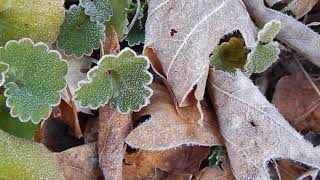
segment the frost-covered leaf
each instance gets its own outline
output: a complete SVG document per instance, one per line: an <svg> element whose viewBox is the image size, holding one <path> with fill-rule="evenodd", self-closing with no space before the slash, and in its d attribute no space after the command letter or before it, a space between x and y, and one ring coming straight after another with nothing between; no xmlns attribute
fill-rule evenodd
<svg viewBox="0 0 320 180"><path fill-rule="evenodd" d="M274 20L272 20L264 25L263 29L259 31L258 36L258 41L261 43L270 43L275 37L279 32L281 28L281 24L280 21Z"/></svg>
<svg viewBox="0 0 320 180"><path fill-rule="evenodd" d="M61 25L60 33L57 40L57 44L58 48L63 50L66 55L73 55L79 58L85 55L91 55L94 49L99 49L101 40L103 40L105 36L104 34L105 28L103 24L96 22L92 22L89 16L86 15L82 7L73 5L70 9L66 11L66 15L65 20L62 26Z"/></svg>
<svg viewBox="0 0 320 180"><path fill-rule="evenodd" d="M272 159L277 158L289 159L295 161L297 161L316 168L320 169L320 147L315 147L309 142L308 142L293 128L289 124L277 110L274 106L270 104L264 96L248 77L238 70L234 76L222 71L215 71L211 70L209 74L208 86L211 97L215 105L216 110L222 135L225 139L225 143L230 160L234 175L238 179L250 179L269 180L270 177L267 171L267 162Z"/></svg>
<svg viewBox="0 0 320 180"><path fill-rule="evenodd" d="M188 119L184 119L177 111L174 103L168 91L164 86L157 84L153 84L152 86L154 94L151 98L151 104L143 109L137 114L134 116L138 119L141 117L150 116L150 119L140 125L131 132L126 139L126 143L131 146L142 150L161 151L181 146L185 144L188 145L199 145L204 146L221 145L221 138L218 130L217 123L214 123L214 118L210 109L204 107L204 124L208 125L210 126L202 126L197 123L198 118L197 116L197 112L190 112Z"/></svg>
<svg viewBox="0 0 320 180"><path fill-rule="evenodd" d="M72 57L64 57L67 63L68 68L68 72L66 78L67 83L71 92L71 95L74 96L74 94L75 90L79 88L78 83L86 78L86 72L90 70L91 68L92 63L92 59L93 58L84 56L80 59L79 59ZM91 114L91 112L89 108L85 108L81 107L77 101L74 101L77 111L79 111L87 114ZM70 104L69 100L69 96L66 90L64 90L61 95L62 95L62 99L69 104Z"/></svg>
<svg viewBox="0 0 320 180"><path fill-rule="evenodd" d="M57 51L49 50L47 45L41 43L33 44L32 40L28 39L22 39L18 41L12 40L7 43L4 48L0 48L0 61L9 65L9 69L6 75L5 90L4 95L7 97L6 104L11 110L10 111L11 116L18 117L21 121L25 122L30 120L34 123L38 123L43 119L45 119L49 116L53 106L58 105L60 101L60 93L65 86L66 85L64 76L67 74L67 65L64 60L61 59L61 55Z"/></svg>
<svg viewBox="0 0 320 180"><path fill-rule="evenodd" d="M276 42L272 42L270 43L265 45L259 44L255 47L253 49L251 53L249 53L248 58L248 62L245 66L245 70L248 74L255 73L260 73L264 71L268 68L276 61L277 61L280 51L278 47L280 45Z"/></svg>
<svg viewBox="0 0 320 180"><path fill-rule="evenodd" d="M217 70L222 70L227 71L231 73L233 73L238 69L243 69L247 59L247 54L248 52L244 44L244 42L242 38L238 38L232 37L229 42L223 43L219 46L215 48L210 59L210 65L214 67Z"/></svg>
<svg viewBox="0 0 320 180"><path fill-rule="evenodd" d="M60 180L65 179L56 158L44 145L40 144L27 140L15 137L4 132L0 129L0 155L0 179L37 179Z"/></svg>
<svg viewBox="0 0 320 180"><path fill-rule="evenodd" d="M223 0L219 1L197 0L198 1L190 0L181 1L177 0L150 0L148 4L148 18L146 24L146 33L145 48L152 48L160 61L164 74L161 75L166 77L169 84L180 106L185 105L184 103L189 93L196 85L195 95L198 100L204 99L203 98L209 65L209 56L212 51L218 44L221 38L227 34L239 30L244 38L247 46L250 47L254 45L256 34L255 27L250 18L242 2L238 0Z"/></svg>
<svg viewBox="0 0 320 180"><path fill-rule="evenodd" d="M0 129L1 129L6 132L17 137L25 138L28 139L33 140L35 136L36 132L38 128L38 125L35 124L29 121L30 122L22 122L17 118L11 117L10 114L9 110L5 106L5 98L2 94L0 97Z"/></svg>
<svg viewBox="0 0 320 180"><path fill-rule="evenodd" d="M113 15L110 20L111 21L106 22L107 30L108 32L112 30L112 26L113 27L117 34L119 39L122 39L124 35L128 33L128 29L127 27L129 23L127 16L129 7L130 7L131 0L109 0L109 2L112 8Z"/></svg>
<svg viewBox="0 0 320 180"><path fill-rule="evenodd" d="M7 73L9 68L8 64L1 62L0 63L0 87L4 85L5 81L5 73Z"/></svg>
<svg viewBox="0 0 320 180"><path fill-rule="evenodd" d="M281 22L281 29L276 38L287 44L306 56L312 62L318 66L320 66L320 35L309 28L300 22L293 18L282 13L265 7L263 0L242 0L246 6L250 14L254 19L257 24L261 27L268 22L275 19Z"/></svg>
<svg viewBox="0 0 320 180"><path fill-rule="evenodd" d="M89 107L92 109L96 109L100 106L107 104L110 100L112 107L123 113L131 111L139 111L141 108L149 103L149 99L152 94L151 89L147 87L152 81L152 75L147 70L149 67L149 62L147 58L143 56L137 56L135 52L128 48L124 48L117 56L111 55L106 55L102 57L97 66L91 69L88 73L88 80L81 81L79 84L80 88L76 91L75 100L79 100L81 107Z"/></svg>
<svg viewBox="0 0 320 180"><path fill-rule="evenodd" d="M80 0L80 5L85 8L85 14L89 15L91 20L91 21L96 22L103 23L110 20L110 19L112 15L112 10L108 0Z"/></svg>
<svg viewBox="0 0 320 180"><path fill-rule="evenodd" d="M18 40L18 39L27 37L32 39L35 41L41 41L47 43L53 43L56 39L59 33L60 26L63 22L64 18L64 10L63 5L64 1L60 0L34 0L30 1L22 0L0 0L0 12L1 10L0 19L0 46L2 46L8 41L13 39Z"/></svg>

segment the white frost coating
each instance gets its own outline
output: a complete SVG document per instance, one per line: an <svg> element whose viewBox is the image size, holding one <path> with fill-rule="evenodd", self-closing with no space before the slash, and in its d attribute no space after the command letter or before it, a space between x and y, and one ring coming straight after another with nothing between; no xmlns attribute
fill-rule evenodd
<svg viewBox="0 0 320 180"><path fill-rule="evenodd" d="M177 99L180 106L182 106L188 93L197 85L196 98L200 101L203 97L209 64L209 55L223 36L239 29L246 41L246 45L250 47L254 45L256 34L255 28L243 4L238 0L209 1L207 0L186 0L182 1L174 0L150 0L149 5L149 12L146 24L146 36L145 47L152 48L155 52L160 61L168 81ZM174 30L178 31L174 34L171 34Z"/></svg>
<svg viewBox="0 0 320 180"><path fill-rule="evenodd" d="M276 37L277 38L290 46L301 53L308 57L310 61L314 63L315 65L320 66L320 35L309 28L300 22L293 18L282 13L265 7L263 1L264 0L242 0L245 4L250 14L255 20L258 24L262 26L266 23L274 19L279 20L282 28Z"/></svg>
<svg viewBox="0 0 320 180"><path fill-rule="evenodd" d="M320 151L319 147L315 147L307 141L293 128L289 124L272 104L269 103L266 98L262 95L257 87L253 84L249 78L239 71L233 76L228 73L220 71L216 71L210 70L208 83L209 87L209 92L215 104L219 121L221 132L224 138L234 174L237 179L250 179L269 180L270 178L267 171L266 162L271 159L280 158L289 159L300 162L319 169L320 167Z"/></svg>

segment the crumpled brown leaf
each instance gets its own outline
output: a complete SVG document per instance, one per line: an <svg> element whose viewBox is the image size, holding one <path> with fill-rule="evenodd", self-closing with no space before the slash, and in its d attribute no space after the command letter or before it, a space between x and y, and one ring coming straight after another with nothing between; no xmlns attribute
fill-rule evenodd
<svg viewBox="0 0 320 180"><path fill-rule="evenodd" d="M163 73L162 75L166 78L180 106L184 106L185 101L189 93L196 87L195 96L197 100L202 100L205 89L206 82L209 66L209 56L213 49L219 42L223 36L234 31L239 30L242 34L246 42L246 46L254 46L256 30L243 4L238 0L223 0L219 1L197 0L198 1L190 0L179 1L177 0L150 0L149 3L148 17L145 28L146 32L145 48L152 48L160 61ZM159 67L154 64L153 67Z"/></svg>
<svg viewBox="0 0 320 180"><path fill-rule="evenodd" d="M263 180L270 179L268 172L266 170L266 162L275 158L281 158L294 160L319 169L320 167L320 147L314 147L311 143L306 141L296 130L292 128L289 124L277 110L274 106L269 103L256 86L252 83L250 79L241 72L237 71L234 76L226 72L211 70L209 74L208 87L209 85L209 92L215 105L222 135L224 138L234 175L238 179L256 179Z"/></svg>
<svg viewBox="0 0 320 180"><path fill-rule="evenodd" d="M263 27L263 25L270 21L274 19L281 21L281 28L280 32L276 36L279 40L287 44L296 50L308 57L310 61L314 63L315 65L320 66L320 35L315 32L300 22L295 19L280 12L265 7L263 0L242 0L246 6L250 14L255 20L255 21L259 26Z"/></svg>
<svg viewBox="0 0 320 180"><path fill-rule="evenodd" d="M131 132L126 139L126 143L131 146L143 150L147 150L160 151L178 147L184 144L189 145L200 145L205 146L222 145L222 140L217 125L216 120L212 112L213 110L203 106L204 118L204 125L202 126L198 124L192 115L192 112L189 113L190 115L188 119L182 118L178 113L168 91L163 85L153 83L151 87L154 93L151 99L151 104L140 111L135 117L139 118L150 114L150 119L140 125ZM194 108L193 111L197 111Z"/></svg>
<svg viewBox="0 0 320 180"><path fill-rule="evenodd" d="M79 146L64 151L59 153L55 153L63 170L65 178L68 180L75 180L73 179L82 180L102 179L102 174L98 166L98 157L97 153L96 144L87 144Z"/></svg>
<svg viewBox="0 0 320 180"><path fill-rule="evenodd" d="M300 71L292 75L283 77L278 81L272 102L279 110L279 111L289 122L289 123L299 131L303 131L307 132L309 131L320 132L320 97L307 79L302 71ZM315 84L320 88L320 81L315 82Z"/></svg>
<svg viewBox="0 0 320 180"><path fill-rule="evenodd" d="M157 173L157 169L158 169L170 175L180 176L187 175L191 175L199 171L200 165L203 160L207 158L210 151L210 147L191 147L183 146L175 149L171 149L166 151L160 152L141 151L137 151L133 153L126 153L124 161L123 179L144 179L151 178L155 179L162 174Z"/></svg>
<svg viewBox="0 0 320 180"><path fill-rule="evenodd" d="M228 158L225 158L223 164L223 169L218 168L220 167L214 166L210 166L206 167L200 171L200 173L196 175L195 180L235 180L235 178L232 173L230 162Z"/></svg>

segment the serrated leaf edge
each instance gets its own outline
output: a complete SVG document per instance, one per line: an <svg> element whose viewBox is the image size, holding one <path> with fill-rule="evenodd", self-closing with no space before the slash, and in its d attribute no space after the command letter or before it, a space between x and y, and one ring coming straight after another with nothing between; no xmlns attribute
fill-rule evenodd
<svg viewBox="0 0 320 180"><path fill-rule="evenodd" d="M87 79L82 80L78 82L78 87L79 88L75 89L75 92L79 91L81 88L81 84L90 84L93 80L88 74L89 74L96 69L98 69L99 66L104 58L110 58L110 57L114 58L118 58L124 53L128 51L129 51L136 57L145 59L145 60L147 63L144 70L143 71L150 76L150 81L143 85L144 88L150 92L150 95L145 97L144 98L144 103L143 105L139 105L139 107L137 110L133 110L129 108L127 112L121 112L119 107L117 104L117 111L122 114L126 114L130 112L131 111L137 112L141 110L141 109L149 104L150 104L150 99L153 94L153 90L149 87L147 86L150 85L152 83L153 79L153 75L148 71L146 70L150 68L150 63L149 59L145 56L141 55L137 55L135 51L134 51L128 47L127 47L122 50L116 55L110 54L102 56L98 62L96 66L89 70L87 73ZM111 99L107 102L105 102L96 107L90 105L84 106L80 103L82 102L78 100L80 107L85 108L89 108L95 110L102 106L104 106L109 103ZM76 94L73 98L74 101L78 101L76 99L77 95Z"/></svg>
<svg viewBox="0 0 320 180"><path fill-rule="evenodd" d="M262 29L258 32L258 37L257 35L258 40L256 41L263 43L271 43L269 42L265 42L261 40L261 37L266 33L264 32L268 31L273 24L274 23L279 26L279 30L278 28L277 33L275 33L275 37L274 35L273 40L280 31L281 29L281 22L278 20L274 19L266 23Z"/></svg>
<svg viewBox="0 0 320 180"><path fill-rule="evenodd" d="M73 54L67 54L63 48L59 47L58 43L56 43L56 45L57 49L61 52L67 57L75 57L77 59L81 59L84 55L87 56L92 56L90 55L94 52L92 51L99 49L101 46L101 42L104 42L106 38L106 34L104 33L103 33L103 37L100 41L99 46L94 48L89 52L91 53L83 53L83 55L79 56L77 56ZM65 14L71 10L73 8L74 8L78 7L83 8L82 6L78 6L74 4L73 5L72 4L68 10L65 10ZM105 33L106 27L103 23L96 22L96 21L94 22L98 24L98 25L102 25L103 29L103 30ZM91 21L91 17L89 16L90 17L90 21ZM86 15L88 16L87 13ZM58 36L57 37L58 39Z"/></svg>
<svg viewBox="0 0 320 180"><path fill-rule="evenodd" d="M37 42L36 44L29 38L23 38L19 40L12 40L8 41L4 47L4 50L7 50L7 46L12 43L16 43L19 44L25 41L29 42L32 46L32 47L43 46L46 48L46 53L54 53L58 54L59 59L64 62L67 63L66 60L63 59L62 56L59 51L55 50L50 50L49 46L46 43L42 42ZM4 94L4 95L6 98L6 105L9 109L10 107L10 116L16 118L20 118L18 119L22 122L28 122L31 118L31 116L30 115L27 119L23 119L18 115L13 113L13 108L16 106L12 106L8 104L8 99L13 96L7 94L8 89L5 89ZM54 104L49 104L49 112L47 117L45 117L38 122L31 121L33 122L31 123L37 124L43 120L48 119L50 116L52 112L52 108L53 106L57 106L60 104L61 100L61 94L66 87L67 85L67 83L65 83L65 87L58 91L57 92L59 93L59 97L60 97L58 102ZM63 78L66 80L67 73ZM8 70L10 67L9 65L9 67ZM11 81L10 83L12 83Z"/></svg>
<svg viewBox="0 0 320 180"><path fill-rule="evenodd" d="M85 10L85 14L91 18L89 19L93 22L100 23L100 22L97 21L92 18L89 14L87 9L85 8L83 3L81 2L84 0L80 0L79 2L79 6L83 7ZM110 20L113 15L113 13L111 5L109 4L110 5L111 9L111 13L109 17L103 22L102 23L104 23L110 21ZM105 0L108 2L109 3L109 0Z"/></svg>

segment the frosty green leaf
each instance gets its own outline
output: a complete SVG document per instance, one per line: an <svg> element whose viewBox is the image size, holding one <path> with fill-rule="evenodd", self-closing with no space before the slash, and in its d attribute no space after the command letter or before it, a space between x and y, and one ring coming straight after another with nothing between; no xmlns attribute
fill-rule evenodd
<svg viewBox="0 0 320 180"><path fill-rule="evenodd" d="M6 63L0 62L0 87L4 85L5 79L5 73L8 72L9 67Z"/></svg>
<svg viewBox="0 0 320 180"><path fill-rule="evenodd" d="M63 173L60 168L57 160L53 153L50 152L44 145L40 144L27 140L15 137L4 132L0 129L0 155L0 179L36 179L59 180L64 180Z"/></svg>
<svg viewBox="0 0 320 180"><path fill-rule="evenodd" d="M280 21L274 20L273 20L265 24L265 25L263 29L259 31L258 36L258 41L261 43L270 43L275 37L279 32L281 28L281 24Z"/></svg>
<svg viewBox="0 0 320 180"><path fill-rule="evenodd" d="M246 62L247 54L247 50L244 44L244 40L242 38L238 38L232 37L229 42L227 42L223 43L214 50L211 57L210 58L210 65L214 67L215 69L220 70L224 70L233 73L235 72L237 68L239 69L243 69Z"/></svg>
<svg viewBox="0 0 320 180"><path fill-rule="evenodd" d="M248 73L249 71L249 74L254 73L260 73L264 71L272 65L278 58L280 51L278 47L280 45L276 42L272 42L265 45L259 44L258 44L248 56L248 63L247 63L245 68Z"/></svg>
<svg viewBox="0 0 320 180"><path fill-rule="evenodd" d="M106 23L107 29L109 32L112 28L110 27L113 27L117 34L119 39L122 39L124 35L128 33L128 29L127 27L129 23L127 16L129 7L130 7L131 0L109 0L110 5L111 4L113 15L110 20Z"/></svg>
<svg viewBox="0 0 320 180"><path fill-rule="evenodd" d="M57 40L57 44L58 48L64 50L66 55L73 55L79 58L85 55L91 55L94 49L98 49L100 46L100 41L104 39L105 35L104 34L105 26L100 23L91 21L89 16L86 15L82 7L73 5L66 13L66 17L64 22L60 30L59 36Z"/></svg>
<svg viewBox="0 0 320 180"><path fill-rule="evenodd" d="M111 55L103 56L96 67L92 68L88 73L88 80L81 81L79 84L79 88L75 93L74 99L80 102L80 105L84 107L89 107L96 110L98 107L106 104L110 101L113 108L117 109L119 112L126 113L130 111L139 111L143 106L147 105L152 94L152 90L148 86L152 81L152 75L147 70L149 67L149 62L147 58L143 56L137 56L135 52L128 48L124 48L117 56Z"/></svg>
<svg viewBox="0 0 320 180"><path fill-rule="evenodd" d="M85 8L85 14L89 15L91 20L91 21L96 22L104 23L105 21L109 21L112 15L112 10L108 0L80 0L80 5Z"/></svg>
<svg viewBox="0 0 320 180"><path fill-rule="evenodd" d="M64 13L63 2L65 1L59 0L51 0L50 2L41 0L33 0L32 2L24 0L0 0L0 46L2 46L8 41L14 39L16 40L22 38L27 37L32 39L35 41L40 41L51 44L55 41L58 35L60 27L63 22L64 18Z"/></svg>
<svg viewBox="0 0 320 180"><path fill-rule="evenodd" d="M32 140L34 139L36 132L39 126L31 122L22 122L17 118L11 117L10 114L9 110L5 106L5 97L2 95L0 95L0 129L1 129L6 132L17 137L19 137Z"/></svg>
<svg viewBox="0 0 320 180"><path fill-rule="evenodd" d="M32 40L28 39L22 39L18 41L12 40L7 43L4 48L0 48L0 62L8 63L9 69L6 75L5 90L4 95L7 97L6 104L10 109L10 113L12 117L18 117L20 121L25 122L31 120L34 124L39 123L42 119L46 119L50 114L53 106L59 105L60 99L60 93L64 88L66 84L64 76L67 74L67 65L65 61L61 59L61 55L57 51L49 50L47 45L41 43L34 44Z"/></svg>

